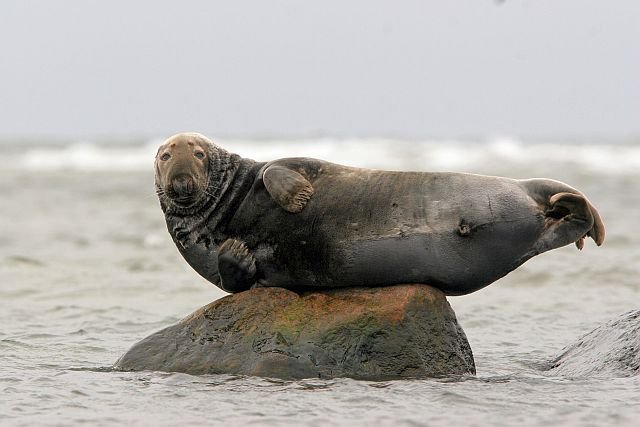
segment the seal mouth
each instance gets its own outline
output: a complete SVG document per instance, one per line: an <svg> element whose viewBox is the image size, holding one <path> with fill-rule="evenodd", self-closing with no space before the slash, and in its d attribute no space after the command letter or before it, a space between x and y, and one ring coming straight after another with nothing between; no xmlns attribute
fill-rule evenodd
<svg viewBox="0 0 640 427"><path fill-rule="evenodd" d="M203 198L208 197L208 192L197 183L191 184L188 189L183 188L170 184L166 186L156 183L156 194L169 205L179 209L190 209L202 203Z"/></svg>
<svg viewBox="0 0 640 427"><path fill-rule="evenodd" d="M203 193L198 177L187 173L182 173L169 177L167 188L167 195L173 204L181 208L188 208L198 203Z"/></svg>
<svg viewBox="0 0 640 427"><path fill-rule="evenodd" d="M181 208L188 208L194 206L198 201L200 197L194 196L186 196L168 195L169 200L175 205Z"/></svg>

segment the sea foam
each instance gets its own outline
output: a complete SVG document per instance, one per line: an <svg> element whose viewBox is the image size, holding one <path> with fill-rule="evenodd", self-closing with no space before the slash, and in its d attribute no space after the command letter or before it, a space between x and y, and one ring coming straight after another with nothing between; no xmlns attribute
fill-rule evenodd
<svg viewBox="0 0 640 427"><path fill-rule="evenodd" d="M499 171L524 169L554 170L567 168L592 174L640 174L640 144L580 143L538 143L524 142L511 138L501 137L480 141L437 140L410 141L372 138L364 139L351 138L343 139L319 138L315 139L277 140L220 139L215 141L228 150L259 161L266 161L284 157L311 157L353 166L394 170L442 171L446 170L485 173L492 170ZM135 145L129 145L82 142L59 146L45 146L31 147L19 152L0 154L0 164L7 169L16 168L37 171L56 171L63 170L86 171L140 171L151 170L157 148L163 142L159 139Z"/></svg>

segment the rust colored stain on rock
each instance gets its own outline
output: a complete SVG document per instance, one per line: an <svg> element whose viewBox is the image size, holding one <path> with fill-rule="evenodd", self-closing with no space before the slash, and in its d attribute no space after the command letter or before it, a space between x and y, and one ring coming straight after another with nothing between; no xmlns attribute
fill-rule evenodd
<svg viewBox="0 0 640 427"><path fill-rule="evenodd" d="M148 337L132 347L114 366L120 370L154 370L204 374L228 373L283 378L287 379L317 377L323 378L348 377L373 380L475 374L475 368L471 350L465 335L443 293L427 285L397 285L377 288L345 288L299 294L280 288L260 288L224 297L198 310L178 323Z"/></svg>

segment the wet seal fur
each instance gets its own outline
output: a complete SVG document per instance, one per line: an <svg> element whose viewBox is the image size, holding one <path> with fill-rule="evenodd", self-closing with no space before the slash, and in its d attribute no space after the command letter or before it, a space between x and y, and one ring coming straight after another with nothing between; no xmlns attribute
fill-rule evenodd
<svg viewBox="0 0 640 427"><path fill-rule="evenodd" d="M573 243L581 250L587 236L600 245L604 242L605 228L598 211L581 192L563 183L547 179L515 179L458 173L399 172L354 168L308 158L288 158L267 162L256 162L228 152L198 133L183 133L171 137L159 148L155 164L156 188L169 232L185 260L203 277L228 292L239 292L255 287L274 286L297 290L357 286L381 286L406 283L424 283L438 288L448 295L467 294L487 286L538 254Z"/></svg>

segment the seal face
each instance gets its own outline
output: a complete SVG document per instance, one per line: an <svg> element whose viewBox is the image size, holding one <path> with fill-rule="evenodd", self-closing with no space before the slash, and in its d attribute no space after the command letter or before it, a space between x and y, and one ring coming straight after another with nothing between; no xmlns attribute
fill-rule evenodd
<svg viewBox="0 0 640 427"><path fill-rule="evenodd" d="M161 146L156 156L156 165L157 177L156 184L158 192L166 195L170 202L178 207L187 208L195 204L206 192L207 188L208 164L208 146L196 137L189 139L185 142L169 141Z"/></svg>
<svg viewBox="0 0 640 427"><path fill-rule="evenodd" d="M522 180L460 173L397 172L353 168L309 158L290 158L261 163L227 152L200 134L186 133L172 136L160 148L156 157L156 187L169 232L184 258L201 275L226 291L237 292L257 286L278 286L294 290L354 286L380 286L405 283L423 283L437 287L449 295L465 294L479 289L502 277L535 255L572 243L582 250L586 237L592 237L598 245L604 243L605 231L599 213L582 193L561 182L545 179Z"/></svg>

